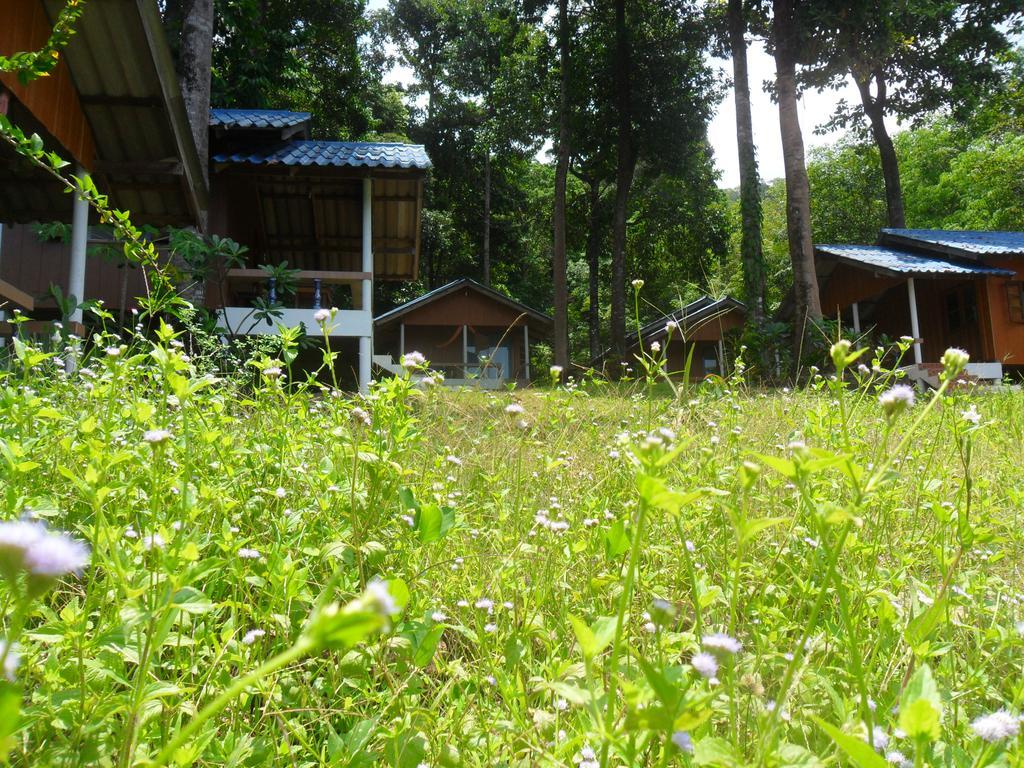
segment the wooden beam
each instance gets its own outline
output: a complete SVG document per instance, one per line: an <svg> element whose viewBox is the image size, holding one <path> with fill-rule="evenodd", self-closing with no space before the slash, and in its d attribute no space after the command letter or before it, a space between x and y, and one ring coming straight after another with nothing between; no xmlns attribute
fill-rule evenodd
<svg viewBox="0 0 1024 768"><path fill-rule="evenodd" d="M294 275L297 279L310 281L317 279L326 284L344 284L372 279L372 273L357 271L303 270ZM227 272L228 279L265 280L269 277L266 272L260 269L232 269Z"/></svg>
<svg viewBox="0 0 1024 768"><path fill-rule="evenodd" d="M11 302L28 311L34 311L34 300L32 296L6 281L0 280L0 300L6 300Z"/></svg>
<svg viewBox="0 0 1024 768"><path fill-rule="evenodd" d="M7 115L9 110L10 102L10 93L0 84L0 115Z"/></svg>

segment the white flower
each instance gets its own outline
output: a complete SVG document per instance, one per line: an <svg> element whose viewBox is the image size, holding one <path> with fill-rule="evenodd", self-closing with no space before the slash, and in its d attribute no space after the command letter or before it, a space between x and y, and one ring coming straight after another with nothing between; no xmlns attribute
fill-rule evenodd
<svg viewBox="0 0 1024 768"><path fill-rule="evenodd" d="M268 378L277 378L281 376L282 372L281 368L277 366L269 366L263 369L262 374Z"/></svg>
<svg viewBox="0 0 1024 768"><path fill-rule="evenodd" d="M314 313L314 320L318 325L322 326L327 323L331 316L331 311L325 308L322 308Z"/></svg>
<svg viewBox="0 0 1024 768"><path fill-rule="evenodd" d="M901 751L893 750L886 753L885 756L886 761L900 768L910 768L913 764Z"/></svg>
<svg viewBox="0 0 1024 768"><path fill-rule="evenodd" d="M724 633L713 633L715 634L705 635L702 639L703 646L712 653L721 654L727 653L732 654L736 654L740 652L742 648L741 643L734 638Z"/></svg>
<svg viewBox="0 0 1024 768"><path fill-rule="evenodd" d="M915 392L911 387L901 384L897 384L879 396L878 400L884 411L886 416L892 416L898 414L904 410L913 406L915 401Z"/></svg>
<svg viewBox="0 0 1024 768"><path fill-rule="evenodd" d="M8 521L0 524L0 569L6 575L11 576L19 570L27 571L30 576L51 579L70 573L80 573L88 563L90 552L85 544L62 533L50 533L43 524L26 521Z"/></svg>
<svg viewBox="0 0 1024 768"><path fill-rule="evenodd" d="M122 351L120 347L112 346L105 348L105 354L111 357L119 357Z"/></svg>
<svg viewBox="0 0 1024 768"><path fill-rule="evenodd" d="M439 623L445 622L447 619L447 615L440 611L434 611L431 615L432 621Z"/></svg>
<svg viewBox="0 0 1024 768"><path fill-rule="evenodd" d="M870 742L876 751L884 752L890 741L888 734L879 726L877 725L873 727Z"/></svg>
<svg viewBox="0 0 1024 768"><path fill-rule="evenodd" d="M694 747L692 739L689 733L685 731L675 731L671 738L672 743L681 751L687 753L693 753Z"/></svg>
<svg viewBox="0 0 1024 768"><path fill-rule="evenodd" d="M678 322L674 320L670 320L666 323L665 328L666 332L670 334L675 331L679 328Z"/></svg>
<svg viewBox="0 0 1024 768"><path fill-rule="evenodd" d="M551 365L549 371L550 375L554 378L560 377L563 372L563 367L558 365Z"/></svg>
<svg viewBox="0 0 1024 768"><path fill-rule="evenodd" d="M242 641L243 644L248 646L253 644L258 638L265 636L266 632L261 629L254 629L249 631L243 636Z"/></svg>
<svg viewBox="0 0 1024 768"><path fill-rule="evenodd" d="M262 556L260 554L257 550L250 548L240 548L237 552L238 557L244 559L258 559Z"/></svg>
<svg viewBox="0 0 1024 768"><path fill-rule="evenodd" d="M142 540L143 549L147 551L153 549L163 549L165 544L163 539L159 533L145 536Z"/></svg>
<svg viewBox="0 0 1024 768"><path fill-rule="evenodd" d="M972 404L969 408L961 412L962 419L976 426L981 422L981 415L978 411L976 405Z"/></svg>
<svg viewBox="0 0 1024 768"><path fill-rule="evenodd" d="M487 623L484 627L484 632L489 634L494 633L497 629L496 624L492 623Z"/></svg>
<svg viewBox="0 0 1024 768"><path fill-rule="evenodd" d="M398 614L400 610L389 590L387 583L379 579L372 579L366 589L366 594L370 599L381 614L387 616L393 616Z"/></svg>
<svg viewBox="0 0 1024 768"><path fill-rule="evenodd" d="M481 610L485 610L490 614L493 610L493 601L487 598L481 598L475 602L474 607Z"/></svg>
<svg viewBox="0 0 1024 768"><path fill-rule="evenodd" d="M284 499L287 495L287 490L282 487L277 487L275 491L275 496L279 499Z"/></svg>
<svg viewBox="0 0 1024 768"><path fill-rule="evenodd" d="M717 660L711 653L703 652L698 652L691 658L691 666L702 676L709 679L717 675L719 665Z"/></svg>
<svg viewBox="0 0 1024 768"><path fill-rule="evenodd" d="M168 430L164 429L146 430L143 435L143 441L154 445L163 443L171 439L172 435Z"/></svg>
<svg viewBox="0 0 1024 768"><path fill-rule="evenodd" d="M401 358L401 365L408 371L424 367L426 364L426 359L423 354L417 351L413 351L403 355Z"/></svg>
<svg viewBox="0 0 1024 768"><path fill-rule="evenodd" d="M21 661L15 645L8 650L6 641L0 640L0 657L4 657L2 668L2 672L8 681L12 683L16 681L16 673Z"/></svg>
<svg viewBox="0 0 1024 768"><path fill-rule="evenodd" d="M941 360L947 373L953 375L960 372L968 363L970 358L968 353L964 350L956 347L951 347L946 350Z"/></svg>
<svg viewBox="0 0 1024 768"><path fill-rule="evenodd" d="M987 742L992 743L1017 736L1020 728L1020 720L1013 716L1004 709L978 718L973 721L971 726L978 737Z"/></svg>
<svg viewBox="0 0 1024 768"><path fill-rule="evenodd" d="M641 279L634 279L631 283L632 287L636 290L640 290L644 285L644 281Z"/></svg>
<svg viewBox="0 0 1024 768"><path fill-rule="evenodd" d="M655 354L661 351L661 344L657 341L653 341L650 345L650 351Z"/></svg>
<svg viewBox="0 0 1024 768"><path fill-rule="evenodd" d="M504 409L506 413L511 414L520 414L524 413L524 409L522 405L518 403L509 403Z"/></svg>

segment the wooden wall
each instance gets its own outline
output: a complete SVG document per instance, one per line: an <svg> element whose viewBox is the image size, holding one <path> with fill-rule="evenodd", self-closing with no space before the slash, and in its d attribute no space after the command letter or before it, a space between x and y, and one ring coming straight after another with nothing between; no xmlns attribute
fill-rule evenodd
<svg viewBox="0 0 1024 768"><path fill-rule="evenodd" d="M59 285L66 291L70 264L70 244L58 242L41 242L28 224L3 226L3 236L0 242L0 278L14 285L37 299L37 309L55 309L55 305L49 298L39 302L40 297L46 296L51 283ZM121 304L122 281L125 276L123 270L114 263L94 253L87 256L86 282L85 287L86 299L102 299L108 309L119 309ZM141 269L128 267L127 284L128 308L138 306L133 299L146 294Z"/></svg>
<svg viewBox="0 0 1024 768"><path fill-rule="evenodd" d="M516 323L522 312L491 298L487 297L467 286L435 300L404 315L401 320L407 327L418 325L450 325L455 323L473 326L507 328Z"/></svg>
<svg viewBox="0 0 1024 768"><path fill-rule="evenodd" d="M987 303L991 322L991 333L996 359L1005 364L1019 366L1024 365L1024 324L1011 320L1006 286L1009 281L1024 281L1024 257L1005 257L985 260L987 264L1015 271L1016 275L1012 278L989 278L984 281L984 299Z"/></svg>
<svg viewBox="0 0 1024 768"><path fill-rule="evenodd" d="M13 73L0 73L0 83L18 99L78 163L91 170L95 156L94 140L66 62L62 58L53 72L26 85L21 85ZM16 52L37 50L45 44L51 32L51 27L41 0L2 0L2 22L0 26L0 54L9 55ZM87 6L85 13L91 12Z"/></svg>

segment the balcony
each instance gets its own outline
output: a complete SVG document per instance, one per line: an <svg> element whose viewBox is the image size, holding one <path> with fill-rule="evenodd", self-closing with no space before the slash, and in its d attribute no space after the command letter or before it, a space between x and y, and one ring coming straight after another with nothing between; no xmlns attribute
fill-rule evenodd
<svg viewBox="0 0 1024 768"><path fill-rule="evenodd" d="M295 306L280 306L276 280L261 269L233 269L227 272L229 295L236 305L226 306L218 310L219 321L233 336L278 334L278 325L287 327L304 326L307 334L316 335L323 333L314 318L317 311L343 302L335 302L329 294L340 287L350 291L352 308L338 309L324 328L330 337L355 337L368 338L372 336L373 322L372 313L369 308L363 309L364 284L373 279L370 272L315 271L300 271L289 276L294 282L294 297L288 301ZM278 305L272 317L253 306L253 300L263 296L269 303Z"/></svg>

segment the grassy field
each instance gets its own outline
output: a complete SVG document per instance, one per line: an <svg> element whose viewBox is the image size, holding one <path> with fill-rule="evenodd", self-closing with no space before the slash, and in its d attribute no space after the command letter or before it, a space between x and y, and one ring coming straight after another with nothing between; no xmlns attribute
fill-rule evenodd
<svg viewBox="0 0 1024 768"><path fill-rule="evenodd" d="M284 384L275 361L261 360L249 381L216 379L197 370L168 331L153 346L99 348L72 377L29 348L0 379L3 519L43 519L49 532L0 527L5 682L0 687L0 749L14 765L435 766L789 766L1018 765L1024 587L1021 576L1024 402L1020 394L885 395L893 381L883 372L816 379L807 389L760 391L739 380L658 395L593 386L506 393L452 392L389 379L364 400ZM89 546L88 564L77 561L68 536Z"/></svg>

